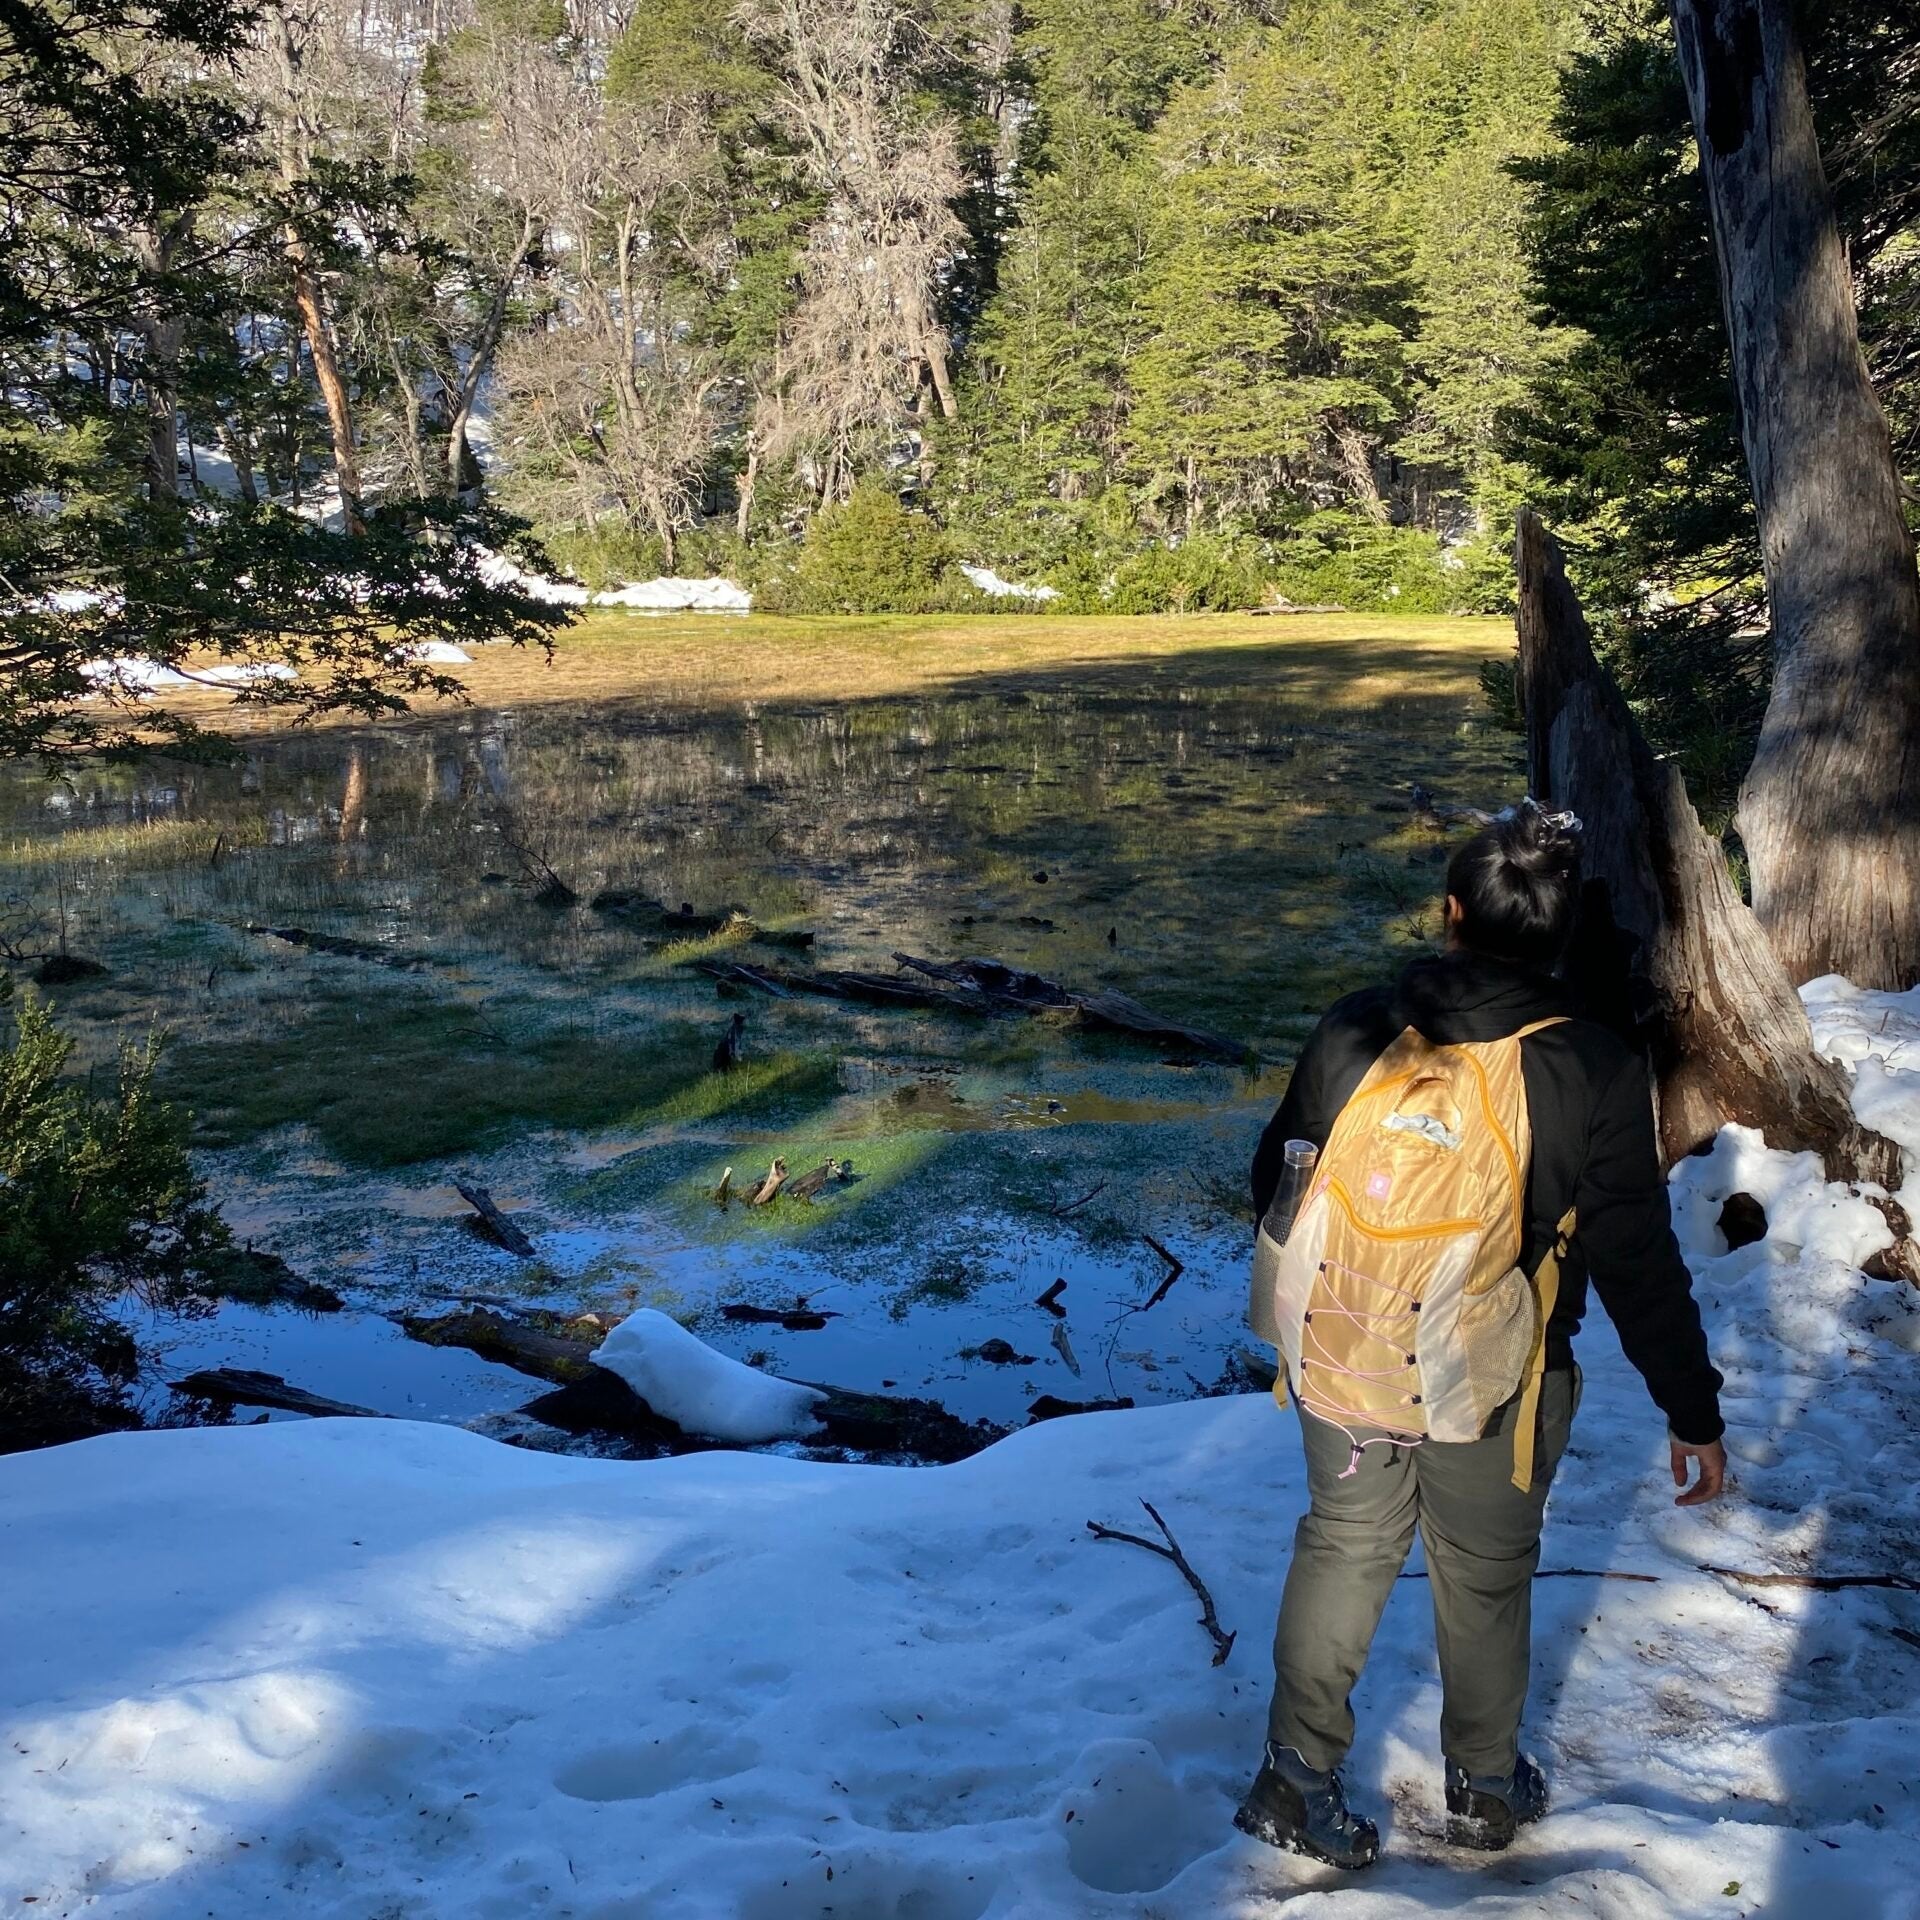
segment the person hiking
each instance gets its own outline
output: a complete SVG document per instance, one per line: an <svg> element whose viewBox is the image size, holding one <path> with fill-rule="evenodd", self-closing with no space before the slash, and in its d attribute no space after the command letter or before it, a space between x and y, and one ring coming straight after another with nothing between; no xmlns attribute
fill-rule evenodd
<svg viewBox="0 0 1920 1920"><path fill-rule="evenodd" d="M1726 1475L1716 1373L1671 1225L1644 1059L1604 1027L1581 1017L1552 971L1570 935L1579 894L1579 821L1530 801L1500 816L1455 853L1447 870L1446 951L1412 963L1395 984L1350 995L1331 1008L1308 1040L1252 1166L1258 1238L1252 1320L1282 1359L1276 1395L1298 1403L1311 1507L1299 1523L1274 1640L1275 1681L1264 1760L1235 1824L1256 1838L1342 1868L1364 1868L1379 1856L1377 1826L1347 1806L1340 1771L1355 1734L1349 1697L1417 1528L1425 1545L1441 1677L1445 1801L1454 1843L1496 1851L1547 1810L1547 1784L1516 1743L1530 1672L1530 1603L1547 1493L1581 1395L1571 1348L1591 1281L1668 1427L1677 1505L1697 1505L1719 1495Z"/></svg>

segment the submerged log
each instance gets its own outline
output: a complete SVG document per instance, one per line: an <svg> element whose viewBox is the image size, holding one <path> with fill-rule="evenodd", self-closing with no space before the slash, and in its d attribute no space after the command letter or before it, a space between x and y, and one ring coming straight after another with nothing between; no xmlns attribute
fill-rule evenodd
<svg viewBox="0 0 1920 1920"><path fill-rule="evenodd" d="M1531 791L1574 810L1584 822L1586 898L1571 951L1588 972L1601 954L1612 978L1584 980L1590 1003L1613 1002L1617 1024L1634 1024L1652 1056L1662 1153L1669 1164L1704 1147L1730 1121L1755 1128L1776 1148L1818 1151L1830 1177L1901 1184L1900 1150L1856 1121L1842 1069L1815 1053L1805 1009L1758 921L1740 898L1724 855L1700 825L1677 768L1656 758L1611 676L1595 657L1590 630L1565 574L1563 555L1536 516L1523 511L1517 524L1519 699L1526 721Z"/></svg>
<svg viewBox="0 0 1920 1920"><path fill-rule="evenodd" d="M978 1017L1061 1013L1087 1026L1238 1064L1247 1059L1247 1046L1231 1038L1171 1021L1115 989L1075 990L1042 976L986 958L945 963L896 951L894 958L904 972L890 975L854 970L769 968L717 956L701 956L688 963L726 985L744 986L782 998L808 995L877 1005L928 1009Z"/></svg>
<svg viewBox="0 0 1920 1920"><path fill-rule="evenodd" d="M702 938L724 933L758 944L798 950L812 947L816 937L812 929L764 929L743 909L733 905L710 913L698 913L688 903L675 910L654 897L623 889L604 889L588 903L594 911L615 917L641 931L664 938Z"/></svg>
<svg viewBox="0 0 1920 1920"><path fill-rule="evenodd" d="M261 1407L318 1417L350 1417L379 1418L390 1417L356 1405L335 1401L289 1385L280 1375L240 1369L220 1368L198 1371L173 1384L174 1391L221 1404Z"/></svg>
<svg viewBox="0 0 1920 1920"><path fill-rule="evenodd" d="M724 984L749 987L777 998L813 996L888 1006L942 1009L976 1013L989 1010L982 1006L964 1004L957 995L896 976L851 970L771 968L714 956L701 956L687 963Z"/></svg>
<svg viewBox="0 0 1920 1920"><path fill-rule="evenodd" d="M485 1233L506 1251L522 1259L535 1257L535 1248L524 1232L498 1208L487 1189L455 1180L455 1191L473 1207Z"/></svg>
<svg viewBox="0 0 1920 1920"><path fill-rule="evenodd" d="M430 956L391 948L374 943L293 926L271 926L249 921L243 923L243 930L256 935L273 938L314 952L355 959L400 970L416 970L434 965Z"/></svg>
<svg viewBox="0 0 1920 1920"><path fill-rule="evenodd" d="M784 1309L767 1308L751 1303L727 1303L720 1308L724 1318L733 1323L777 1325L788 1331L814 1331L824 1329L831 1318L840 1317L836 1311L815 1309L802 1305Z"/></svg>
<svg viewBox="0 0 1920 1920"><path fill-rule="evenodd" d="M900 966L954 986L960 996L974 995L997 1010L1012 1012L1071 1011L1087 1026L1173 1046L1237 1064L1246 1058L1247 1046L1227 1037L1167 1020L1116 989L1074 990L1046 977L990 959L966 959L946 964L897 951L893 957Z"/></svg>

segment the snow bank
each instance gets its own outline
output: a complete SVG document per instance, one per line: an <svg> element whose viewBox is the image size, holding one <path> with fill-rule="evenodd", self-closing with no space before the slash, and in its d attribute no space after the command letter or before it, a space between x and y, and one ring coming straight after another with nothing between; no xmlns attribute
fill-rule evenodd
<svg viewBox="0 0 1920 1920"><path fill-rule="evenodd" d="M744 1445L800 1438L816 1430L818 1424L811 1409L826 1396L816 1390L776 1378L717 1352L665 1313L643 1308L612 1329L594 1356L595 1363L624 1379L655 1411L688 1432Z"/></svg>
<svg viewBox="0 0 1920 1920"><path fill-rule="evenodd" d="M1257 1920L1282 1909L1337 1920L1583 1914L1602 1920L1920 1920L1920 1596L1879 1588L1744 1587L1705 1569L1870 1575L1920 1566L1920 1306L1912 1289L1859 1274L1871 1213L1812 1164L1734 1132L1675 1176L1677 1209L1726 1389L1731 1495L1700 1511L1673 1507L1663 1425L1596 1308L1579 1344L1587 1387L1548 1527L1539 1588L1528 1742L1552 1777L1554 1812L1495 1862L1445 1847L1429 1594L1418 1580L1397 1587L1360 1688L1352 1791L1383 1822L1387 1860L1354 1881L1260 1847L1228 1825L1263 1736L1268 1632L1304 1490L1290 1416L1256 1395L1049 1422L947 1469L841 1467L726 1451L637 1465L540 1455L422 1423L348 1420L129 1435L0 1459L0 1904L39 1914L180 1920ZM657 1314L638 1314L602 1350L666 1412L677 1381L712 1426L781 1384L730 1365ZM1140 1496L1160 1507L1239 1640L1215 1669L1188 1590L1165 1560L1087 1535L1086 1520L1138 1526ZM1729 1252L1713 1227L1720 1199L1740 1188L1768 1205L1768 1238ZM1920 1060L1858 1053L1910 1095ZM1831 1027L1895 1041L1877 1013Z"/></svg>
<svg viewBox="0 0 1920 1920"><path fill-rule="evenodd" d="M724 577L690 578L659 577L591 595L591 604L657 612L686 611L746 612L752 607L751 593L739 584Z"/></svg>
<svg viewBox="0 0 1920 1920"><path fill-rule="evenodd" d="M269 682L293 681L297 676L293 668L280 662L221 664L181 671L146 658L121 656L93 659L82 664L79 672L93 685L143 697L165 689L200 687L234 688Z"/></svg>
<svg viewBox="0 0 1920 1920"><path fill-rule="evenodd" d="M1853 1077L1853 1105L1861 1121L1902 1145L1911 1170L1903 1198L1920 1203L1912 1170L1920 1166L1920 987L1903 994L1856 989L1839 976L1824 976L1801 989L1819 1050L1841 1063Z"/></svg>
<svg viewBox="0 0 1920 1920"><path fill-rule="evenodd" d="M1009 597L1041 601L1058 598L1058 590L1046 585L1025 585L1008 581L991 568L963 563L960 570L977 590L995 597Z"/></svg>
<svg viewBox="0 0 1920 1920"><path fill-rule="evenodd" d="M577 583L555 581L527 571L502 555L482 549L478 566L483 577L493 583L515 585L540 601L558 605L623 607L631 610L657 613L691 611L744 612L751 609L751 592L725 577L680 578L660 577L602 592L591 592Z"/></svg>

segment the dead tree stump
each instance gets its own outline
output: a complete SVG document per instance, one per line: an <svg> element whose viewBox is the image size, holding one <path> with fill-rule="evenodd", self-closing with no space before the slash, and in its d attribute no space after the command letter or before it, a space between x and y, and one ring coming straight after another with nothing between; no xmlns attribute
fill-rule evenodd
<svg viewBox="0 0 1920 1920"><path fill-rule="evenodd" d="M1593 653L1591 631L1565 574L1562 552L1535 515L1523 511L1516 526L1518 698L1526 723L1529 780L1533 793L1574 810L1584 821L1586 897L1573 949L1590 968L1594 954L1611 955L1619 1007L1633 1006L1653 1067L1662 1154L1667 1164L1705 1147L1727 1122L1756 1128L1772 1147L1819 1152L1830 1178L1902 1184L1899 1147L1856 1122L1843 1070L1814 1052L1809 1021L1786 971L1738 891L1722 851L1700 825L1677 767L1657 759L1611 676Z"/></svg>

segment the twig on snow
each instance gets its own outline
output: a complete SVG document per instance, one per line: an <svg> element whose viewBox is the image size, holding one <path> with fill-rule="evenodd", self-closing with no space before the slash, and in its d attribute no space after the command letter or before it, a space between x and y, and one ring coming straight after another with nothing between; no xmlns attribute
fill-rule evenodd
<svg viewBox="0 0 1920 1920"><path fill-rule="evenodd" d="M1702 1564L1699 1571L1729 1579L1739 1584L1757 1587L1779 1587L1828 1592L1862 1588L1875 1588L1920 1593L1920 1578L1903 1574L1806 1575L1783 1573L1758 1573Z"/></svg>
<svg viewBox="0 0 1920 1920"><path fill-rule="evenodd" d="M1536 1579L1559 1578L1575 1578L1609 1580L1658 1585L1661 1577L1656 1575L1616 1570L1598 1570L1575 1568L1539 1569L1532 1575ZM1397 1578L1404 1580L1425 1580L1430 1576L1424 1571L1402 1572Z"/></svg>
<svg viewBox="0 0 1920 1920"><path fill-rule="evenodd" d="M1086 1524L1089 1531L1096 1539L1118 1540L1138 1546L1172 1562L1181 1573L1200 1600L1203 1610L1200 1622L1216 1648L1212 1662L1215 1668L1225 1663L1238 1635L1222 1629L1210 1591L1187 1559L1163 1518L1151 1503L1143 1498L1141 1504L1163 1536L1164 1544L1142 1536L1107 1527L1090 1519Z"/></svg>

